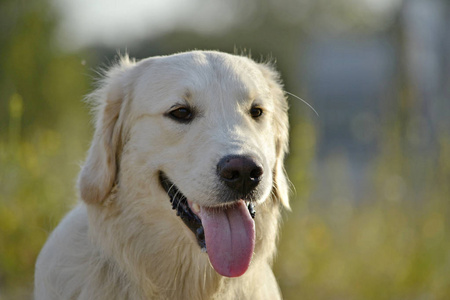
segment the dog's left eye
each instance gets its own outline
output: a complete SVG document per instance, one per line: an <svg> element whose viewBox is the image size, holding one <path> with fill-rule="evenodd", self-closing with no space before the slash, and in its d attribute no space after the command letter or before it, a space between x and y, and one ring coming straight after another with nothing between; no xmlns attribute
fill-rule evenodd
<svg viewBox="0 0 450 300"><path fill-rule="evenodd" d="M261 108L257 107L253 107L250 109L250 113L251 117L255 119L259 117L263 114L263 110Z"/></svg>
<svg viewBox="0 0 450 300"><path fill-rule="evenodd" d="M193 117L193 114L190 108L186 107L179 107L169 112L167 115L176 121L185 123L191 121Z"/></svg>

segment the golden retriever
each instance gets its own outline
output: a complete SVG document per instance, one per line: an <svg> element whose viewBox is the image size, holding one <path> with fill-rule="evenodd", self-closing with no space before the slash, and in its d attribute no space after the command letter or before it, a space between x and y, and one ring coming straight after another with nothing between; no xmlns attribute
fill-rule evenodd
<svg viewBox="0 0 450 300"><path fill-rule="evenodd" d="M257 63L246 57L211 51L194 51L167 56L154 57L135 62L125 57L107 72L99 87L89 97L95 105L96 120L94 137L78 181L81 203L65 217L52 234L38 257L35 276L35 299L40 300L63 299L277 299L282 297L270 266L275 253L281 206L288 207L288 187L283 162L288 146L288 105L278 74L270 64Z"/></svg>

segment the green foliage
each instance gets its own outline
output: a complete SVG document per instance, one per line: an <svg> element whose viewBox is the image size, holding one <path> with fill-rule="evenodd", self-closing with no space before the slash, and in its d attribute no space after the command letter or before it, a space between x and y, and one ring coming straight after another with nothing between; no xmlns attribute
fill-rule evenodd
<svg viewBox="0 0 450 300"><path fill-rule="evenodd" d="M2 1L1 20L8 26L2 27L0 50L0 126L0 299L24 298L32 287L34 263L37 255L49 233L76 199L74 187L75 179L79 168L76 163L81 160L86 148L89 122L85 110L80 101L87 90L85 68L78 57L58 53L52 43L53 18L49 15L45 3L38 1L29 3Z"/></svg>

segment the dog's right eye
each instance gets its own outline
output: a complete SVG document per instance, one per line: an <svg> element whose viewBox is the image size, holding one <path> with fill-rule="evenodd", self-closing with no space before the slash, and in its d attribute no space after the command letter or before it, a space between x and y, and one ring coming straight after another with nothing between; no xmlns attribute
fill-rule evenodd
<svg viewBox="0 0 450 300"><path fill-rule="evenodd" d="M167 115L168 116L174 120L178 122L186 123L191 121L193 117L193 114L190 108L186 107L177 107L177 108L170 111Z"/></svg>

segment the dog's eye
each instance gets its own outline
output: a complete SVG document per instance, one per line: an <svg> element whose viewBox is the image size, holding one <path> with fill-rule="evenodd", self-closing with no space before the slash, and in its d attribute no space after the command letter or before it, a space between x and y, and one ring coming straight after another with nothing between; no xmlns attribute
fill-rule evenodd
<svg viewBox="0 0 450 300"><path fill-rule="evenodd" d="M187 107L179 107L169 112L168 115L169 116L173 119L179 122L188 122L192 120L193 116L193 114L191 110Z"/></svg>
<svg viewBox="0 0 450 300"><path fill-rule="evenodd" d="M251 117L255 119L259 117L263 114L263 110L261 108L257 107L253 107L250 109L250 113Z"/></svg>

